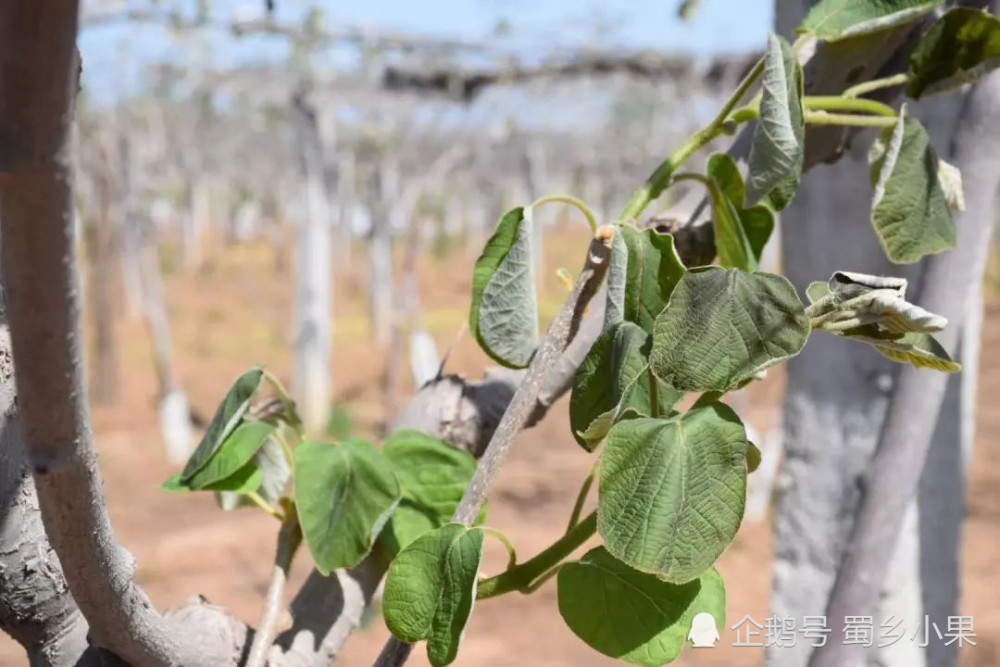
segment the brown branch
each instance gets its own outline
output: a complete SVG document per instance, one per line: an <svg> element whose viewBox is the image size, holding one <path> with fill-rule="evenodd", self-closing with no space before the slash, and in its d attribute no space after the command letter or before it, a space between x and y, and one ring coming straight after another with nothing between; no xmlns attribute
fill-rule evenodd
<svg viewBox="0 0 1000 667"><path fill-rule="evenodd" d="M603 226L590 244L583 269L565 303L550 325L538 348L526 373L491 438L459 505L452 516L452 521L471 525L487 498L501 466L515 438L535 412L538 396L553 367L577 333L586 308L599 289L607 272L615 226ZM386 644L374 667L398 667L406 662L411 652L406 643L392 637Z"/></svg>
<svg viewBox="0 0 1000 667"><path fill-rule="evenodd" d="M697 74L694 59L686 55L653 51L643 51L628 53L586 51L569 59L526 66L513 61L495 68L481 68L473 69L454 66L421 67L417 66L389 66L383 71L382 86L389 91L405 91L446 95L462 102L471 102L487 87L499 84L519 84L541 79L555 79L562 80L588 76L605 76L620 74L656 82L666 79L679 80L687 79ZM744 71L759 59L760 53L715 58L704 74L703 82L710 87L722 87L738 79Z"/></svg>
<svg viewBox="0 0 1000 667"><path fill-rule="evenodd" d="M265 667L269 650L276 634L276 627L283 608L283 597L289 569L295 554L302 541L302 534L296 512L290 508L286 508L287 513L279 532L274 569L265 600L262 616L252 643L246 667Z"/></svg>

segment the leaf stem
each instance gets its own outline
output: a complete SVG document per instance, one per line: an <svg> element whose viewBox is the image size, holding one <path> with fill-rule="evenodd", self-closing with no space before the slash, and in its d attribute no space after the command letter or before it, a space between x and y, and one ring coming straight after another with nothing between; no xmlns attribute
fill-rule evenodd
<svg viewBox="0 0 1000 667"><path fill-rule="evenodd" d="M597 523L597 511L590 514L565 535L546 549L527 561L496 576L479 581L477 588L477 599L484 599L515 591L527 592L563 560L596 533Z"/></svg>
<svg viewBox="0 0 1000 667"><path fill-rule="evenodd" d="M247 498L271 516L283 521L285 520L285 515L270 504L255 491L246 493Z"/></svg>
<svg viewBox="0 0 1000 667"><path fill-rule="evenodd" d="M578 524L585 503L596 476L599 460L592 467L581 487L574 505L566 532L568 533L574 529Z"/></svg>
<svg viewBox="0 0 1000 667"><path fill-rule="evenodd" d="M514 568L517 563L517 559L516 550L513 544L507 536L502 532L494 528L485 526L481 526L480 528L485 533L492 536L502 543L509 554L508 569Z"/></svg>
<svg viewBox="0 0 1000 667"><path fill-rule="evenodd" d="M848 98L837 96L807 96L803 98L803 106L809 110L846 111L851 111L895 118L898 113L890 106L874 100Z"/></svg>
<svg viewBox="0 0 1000 667"><path fill-rule="evenodd" d="M548 203L561 203L570 205L578 209L586 218L591 231L592 235L596 235L598 227L598 222L596 217L590 208L581 200L569 195L556 194L544 196L535 201L529 208L535 208Z"/></svg>
<svg viewBox="0 0 1000 667"><path fill-rule="evenodd" d="M281 434L280 427L273 430L273 435L280 445L287 462L291 471L294 471L294 457L292 449L285 437Z"/></svg>
<svg viewBox="0 0 1000 667"><path fill-rule="evenodd" d="M897 122L896 118L891 118L879 116L863 116L847 114L829 113L825 111L811 111L807 110L805 114L805 123L815 125L833 125L863 127L878 127L882 128L895 126Z"/></svg>
<svg viewBox="0 0 1000 667"><path fill-rule="evenodd" d="M909 73L900 73L894 75L861 83L846 89L842 94L843 97L850 98L857 97L863 94L893 86L906 84L909 80Z"/></svg>

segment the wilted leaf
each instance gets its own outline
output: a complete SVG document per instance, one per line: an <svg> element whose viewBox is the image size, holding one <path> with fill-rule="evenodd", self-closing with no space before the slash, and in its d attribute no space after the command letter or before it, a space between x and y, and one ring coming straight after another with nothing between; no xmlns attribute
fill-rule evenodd
<svg viewBox="0 0 1000 667"><path fill-rule="evenodd" d="M532 220L529 209L517 207L505 214L501 219L494 234L487 243L474 268L472 303L470 311L470 328L483 350L498 363L513 368L522 368L528 365L538 343L538 313L532 254Z"/></svg>
<svg viewBox="0 0 1000 667"><path fill-rule="evenodd" d="M884 356L898 363L908 363L919 368L927 368L943 372L956 372L961 370L961 365L953 360L944 348L928 333L918 333L896 334L884 331L873 325L867 325L840 332L844 337L870 344Z"/></svg>
<svg viewBox="0 0 1000 667"><path fill-rule="evenodd" d="M702 267L688 272L675 289L669 306L656 321L649 364L655 375L680 391L728 391L768 367L798 353L808 337L810 324L793 286L785 277L767 273L747 273L734 268Z"/></svg>
<svg viewBox="0 0 1000 667"><path fill-rule="evenodd" d="M325 575L338 568L354 566L366 556L402 496L400 488L389 464L366 442L352 439L331 444L314 442L303 442L294 450L295 502L303 534L318 570Z"/></svg>
<svg viewBox="0 0 1000 667"><path fill-rule="evenodd" d="M911 22L928 13L943 2L943 0L822 0L813 6L797 29L797 32L811 34L824 41L833 41L879 31Z"/></svg>
<svg viewBox="0 0 1000 667"><path fill-rule="evenodd" d="M598 529L610 553L630 566L674 583L685 583L698 577L710 567L735 537L744 513L747 470L745 429L736 414L724 404L712 403L667 420L642 418L619 422L610 431L601 456L599 471Z"/></svg>
<svg viewBox="0 0 1000 667"><path fill-rule="evenodd" d="M227 393L208 426L203 438L189 459L181 475L181 482L186 484L204 466L230 434L236 429L249 406L250 400L260 384L264 371L258 367L244 373L238 377Z"/></svg>
<svg viewBox="0 0 1000 667"><path fill-rule="evenodd" d="M920 41L910 54L907 94L915 98L946 91L977 80L990 71L1000 66L1000 20L986 12L970 8L953 8L948 11L925 32Z"/></svg>
<svg viewBox="0 0 1000 667"><path fill-rule="evenodd" d="M834 309L843 312L840 318L834 317L828 320L865 318L869 323L876 324L882 329L891 333L926 332L940 331L948 324L945 318L906 301L907 280L901 278L877 276L841 271L834 273L828 283L828 288L834 297Z"/></svg>
<svg viewBox="0 0 1000 667"><path fill-rule="evenodd" d="M964 191L961 171L956 167L945 161L939 159L938 166L938 174L940 186L944 194L949 207L954 211L962 212L965 211Z"/></svg>
<svg viewBox="0 0 1000 667"><path fill-rule="evenodd" d="M871 176L875 189L872 208L872 223L888 258L895 263L913 263L928 254L933 254L954 247L956 234L952 215L938 177L938 158L930 144L929 137L919 121L909 117L905 106L901 109L898 123L892 128L886 128L881 132L869 153Z"/></svg>
<svg viewBox="0 0 1000 667"><path fill-rule="evenodd" d="M795 55L786 41L781 37L771 34L768 39L760 105L760 119L754 132L749 160L744 206L748 207L760 202L778 187L779 193L773 201L780 209L789 202L801 175L803 165L805 130L802 104L803 84L802 70Z"/></svg>
<svg viewBox="0 0 1000 667"><path fill-rule="evenodd" d="M393 560L388 572L383 599L385 621L393 635L406 642L414 643L426 639L428 659L434 667L450 664L457 655L465 626L470 616L476 593L476 578L482 554L483 530L458 524L448 524L415 539Z"/></svg>
<svg viewBox="0 0 1000 667"><path fill-rule="evenodd" d="M806 295L811 304L814 304L826 297L831 293L826 282L820 281L814 281L809 284L806 289Z"/></svg>
<svg viewBox="0 0 1000 667"><path fill-rule="evenodd" d="M677 253L672 236L649 229L639 232L634 226L623 224L618 228L627 247L628 253L626 288L624 300L624 319L639 324L645 331L650 332L657 317L670 300L671 292L686 270Z"/></svg>
<svg viewBox="0 0 1000 667"><path fill-rule="evenodd" d="M649 368L648 357L652 344L651 336L633 322L623 322L599 336L578 369L574 382L569 409L571 430L580 445L592 452L604 438L614 423L629 408L640 416L654 416L652 405L655 381L655 395L658 404L655 416L667 414L684 395L654 377Z"/></svg>
<svg viewBox="0 0 1000 667"><path fill-rule="evenodd" d="M694 616L705 611L713 616L717 627L725 627L725 591L721 577L715 569L710 569L697 580L680 585L662 581L654 575L637 571L611 556L604 547L597 547L584 555L580 560L566 563L560 568L558 576L558 600L560 612L570 629L591 647L605 655L638 665L662 665L673 661L684 647Z"/></svg>
<svg viewBox="0 0 1000 667"><path fill-rule="evenodd" d="M393 469L402 489L402 498L399 505L393 513L387 533L391 536L391 550L394 554L421 535L448 523L459 503L476 467L475 459L469 454L426 434L410 429L395 431L383 444L381 454Z"/></svg>

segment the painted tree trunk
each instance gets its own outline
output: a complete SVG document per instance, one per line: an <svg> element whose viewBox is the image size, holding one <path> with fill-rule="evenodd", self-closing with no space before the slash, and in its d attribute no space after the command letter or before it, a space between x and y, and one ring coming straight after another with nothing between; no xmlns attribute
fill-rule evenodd
<svg viewBox="0 0 1000 667"><path fill-rule="evenodd" d="M331 207L323 167L323 149L315 112L303 98L295 101L297 143L303 174L305 209L297 224L296 281L296 328L294 358L294 392L307 432L318 432L324 427L331 401L332 289L331 254Z"/></svg>
<svg viewBox="0 0 1000 667"><path fill-rule="evenodd" d="M105 174L99 177L97 214L84 217L86 239L88 303L93 331L89 369L89 397L96 405L108 405L117 400L119 389L119 370L114 291L117 262L116 208L112 202L114 195L110 175Z"/></svg>
<svg viewBox="0 0 1000 667"><path fill-rule="evenodd" d="M372 335L377 344L384 349L389 346L391 336L394 302L392 254L392 235L396 224L400 222L397 218L398 212L394 204L401 193L399 164L397 158L384 158L373 170L370 189L371 233L369 249L369 308ZM409 216L413 211L402 211L402 215Z"/></svg>

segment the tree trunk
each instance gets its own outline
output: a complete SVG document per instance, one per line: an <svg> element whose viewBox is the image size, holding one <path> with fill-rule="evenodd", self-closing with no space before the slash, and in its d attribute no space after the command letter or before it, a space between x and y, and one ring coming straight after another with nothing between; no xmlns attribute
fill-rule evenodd
<svg viewBox="0 0 1000 667"><path fill-rule="evenodd" d="M392 237L394 224L395 201L401 194L398 158L387 157L380 160L377 166L373 165L370 190L371 236L369 250L369 303L372 334L377 344L384 349L390 344L394 302L393 294ZM403 215L411 215L412 211L406 210Z"/></svg>
<svg viewBox="0 0 1000 667"><path fill-rule="evenodd" d="M294 362L294 392L307 432L317 432L323 429L329 412L331 397L332 296L330 199L324 173L323 146L315 111L303 95L298 95L294 101L297 146L305 187L305 215L298 220L296 294L296 328Z"/></svg>
<svg viewBox="0 0 1000 667"><path fill-rule="evenodd" d="M85 217L87 262L88 275L87 280L91 322L93 326L92 356L90 361L89 396L96 405L113 404L117 399L119 387L119 371L116 329L116 312L113 295L117 261L115 225L116 208L113 202L114 194L109 174L99 175L98 210L95 215Z"/></svg>

